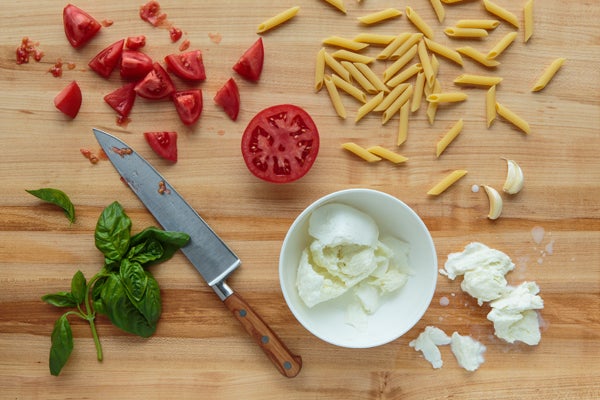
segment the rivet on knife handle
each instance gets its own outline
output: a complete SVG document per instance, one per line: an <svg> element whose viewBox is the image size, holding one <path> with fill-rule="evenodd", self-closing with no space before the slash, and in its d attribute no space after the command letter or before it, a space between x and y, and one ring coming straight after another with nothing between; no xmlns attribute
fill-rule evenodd
<svg viewBox="0 0 600 400"><path fill-rule="evenodd" d="M300 356L292 354L285 344L281 340L243 298L236 293L233 293L224 300L225 305L233 313L235 317L242 325L246 331L263 350L280 372L285 376L290 378L294 377L300 372L302 365L302 360Z"/></svg>

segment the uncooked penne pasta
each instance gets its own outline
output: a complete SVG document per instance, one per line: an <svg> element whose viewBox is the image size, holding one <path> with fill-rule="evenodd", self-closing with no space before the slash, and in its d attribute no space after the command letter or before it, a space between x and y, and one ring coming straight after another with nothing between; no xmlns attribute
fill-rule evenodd
<svg viewBox="0 0 600 400"><path fill-rule="evenodd" d="M518 19L516 15L495 3L489 0L483 0L483 4L486 10L492 14L508 22L517 28L519 28L519 24Z"/></svg>
<svg viewBox="0 0 600 400"><path fill-rule="evenodd" d="M315 73L315 91L320 91L323 85L324 80L325 62L325 50L323 47L317 54L316 60Z"/></svg>
<svg viewBox="0 0 600 400"><path fill-rule="evenodd" d="M361 63L353 63L356 67L373 85L377 90L385 92L389 92L389 89L373 71L368 65Z"/></svg>
<svg viewBox="0 0 600 400"><path fill-rule="evenodd" d="M497 60L493 60L487 59L487 54L482 53L473 48L469 46L458 48L456 49L459 53L468 57L479 63L484 66L489 67L495 67L501 64Z"/></svg>
<svg viewBox="0 0 600 400"><path fill-rule="evenodd" d="M357 18L359 22L363 24L370 25L379 23L386 20L398 17L402 15L401 11L394 8L388 8L383 10L366 15Z"/></svg>
<svg viewBox="0 0 600 400"><path fill-rule="evenodd" d="M393 41L397 37L393 35L388 35L369 33L362 33L358 35L352 40L362 43L377 45L387 45Z"/></svg>
<svg viewBox="0 0 600 400"><path fill-rule="evenodd" d="M435 185L426 193L430 195L436 196L441 194L460 179L467 174L467 170L454 170Z"/></svg>
<svg viewBox="0 0 600 400"><path fill-rule="evenodd" d="M328 3L340 11L344 13L346 13L346 8L343 0L323 0Z"/></svg>
<svg viewBox="0 0 600 400"><path fill-rule="evenodd" d="M433 29L410 7L410 6L406 6L406 15L409 20L413 23L413 25L427 37L433 40L434 33Z"/></svg>
<svg viewBox="0 0 600 400"><path fill-rule="evenodd" d="M262 33L272 29L280 25L294 17L300 9L299 5L288 9L270 18L259 24L257 29L257 33Z"/></svg>
<svg viewBox="0 0 600 400"><path fill-rule="evenodd" d="M484 29L476 28L470 28L450 27L444 28L444 32L447 36L455 38L483 38L488 36L488 31Z"/></svg>
<svg viewBox="0 0 600 400"><path fill-rule="evenodd" d="M496 117L496 86L491 86L488 90L486 94L486 122L488 129Z"/></svg>
<svg viewBox="0 0 600 400"><path fill-rule="evenodd" d="M524 22L524 42L527 42L531 37L533 33L533 0L528 0L524 6L523 10Z"/></svg>
<svg viewBox="0 0 600 400"><path fill-rule="evenodd" d="M467 93L457 92L444 92L442 93L434 93L427 96L427 101L434 103L439 103L458 102L465 101L468 97Z"/></svg>
<svg viewBox="0 0 600 400"><path fill-rule="evenodd" d="M335 86L347 93L362 103L366 103L367 99L366 94L361 90L351 84L347 81L334 74L330 77Z"/></svg>
<svg viewBox="0 0 600 400"><path fill-rule="evenodd" d="M431 61L430 61L432 68L434 76L433 82L430 82L432 83L426 81L427 86L432 88L435 83L437 80L437 76L439 71L439 67L440 65L438 60L434 53L431 56Z"/></svg>
<svg viewBox="0 0 600 400"><path fill-rule="evenodd" d="M438 19L440 23L444 21L445 17L445 10L443 5L440 0L430 0L430 2Z"/></svg>
<svg viewBox="0 0 600 400"><path fill-rule="evenodd" d="M375 94L379 92L379 91L356 67L353 63L346 61L342 61L341 64L349 73L352 78L369 94Z"/></svg>
<svg viewBox="0 0 600 400"><path fill-rule="evenodd" d="M348 81L350 80L350 73L339 63L333 56L326 52L324 52L324 56L325 64L330 68L337 74L343 78L344 79Z"/></svg>
<svg viewBox="0 0 600 400"><path fill-rule="evenodd" d="M496 111L498 115L499 115L527 134L531 133L530 132L530 128L528 123L518 115L501 104L496 101Z"/></svg>
<svg viewBox="0 0 600 400"><path fill-rule="evenodd" d="M424 37L424 41L428 49L432 52L434 52L462 66L463 62L461 55L456 51L444 45Z"/></svg>
<svg viewBox="0 0 600 400"><path fill-rule="evenodd" d="M409 100L412 96L413 90L413 86L409 85L406 89L387 109L383 111L382 120L382 125L386 124L395 114L399 112L400 108L410 101Z"/></svg>
<svg viewBox="0 0 600 400"><path fill-rule="evenodd" d="M440 103L434 102L428 102L426 113L427 117L428 115L428 120L431 126L434 122L437 111L438 105ZM439 93L441 92L441 85L437 79L436 82L433 87L432 90L432 94Z"/></svg>
<svg viewBox="0 0 600 400"><path fill-rule="evenodd" d="M385 60L391 57L394 52L405 42L411 37L411 33L406 32L397 36L378 54L376 58L380 60Z"/></svg>
<svg viewBox="0 0 600 400"><path fill-rule="evenodd" d="M565 58L557 58L545 69L543 73L538 79L531 90L534 92L539 91L546 87L546 86L555 75L561 67L566 60Z"/></svg>
<svg viewBox="0 0 600 400"><path fill-rule="evenodd" d="M374 162L381 161L382 158L370 152L366 149L353 142L347 142L342 144L342 148L358 156L368 162Z"/></svg>
<svg viewBox="0 0 600 400"><path fill-rule="evenodd" d="M324 82L330 98L332 104L338 116L345 120L346 117L346 111L341 100L341 98L337 89L330 76L324 76Z"/></svg>
<svg viewBox="0 0 600 400"><path fill-rule="evenodd" d="M384 98L377 106L377 107L372 110L376 112L381 112L388 108L408 87L410 85L407 83L402 83L393 88Z"/></svg>
<svg viewBox="0 0 600 400"><path fill-rule="evenodd" d="M404 67L416 56L417 52L417 45L413 45L403 56L399 58L383 71L382 77L384 82L386 82L390 79L399 71Z"/></svg>
<svg viewBox="0 0 600 400"><path fill-rule="evenodd" d="M371 62L375 61L375 58L363 55L350 51L343 49L341 49L336 51L331 54L335 59L340 60L344 60L356 63L370 64Z"/></svg>
<svg viewBox="0 0 600 400"><path fill-rule="evenodd" d="M425 74L426 80L429 85L433 85L434 80L435 78L435 74L427 50L426 45L424 41L420 41L417 48L418 52L419 59Z"/></svg>
<svg viewBox="0 0 600 400"><path fill-rule="evenodd" d="M444 135L437 143L436 148L436 157L440 158L440 156L448 146L461 132L464 124L462 119L459 119Z"/></svg>
<svg viewBox="0 0 600 400"><path fill-rule="evenodd" d="M464 19L456 22L454 26L461 28L471 28L491 30L496 28L500 25L500 21L493 19Z"/></svg>
<svg viewBox="0 0 600 400"><path fill-rule="evenodd" d="M420 107L422 102L422 98L425 85L425 77L423 71L417 74L416 82L414 86L413 97L411 101L411 112L416 112Z"/></svg>
<svg viewBox="0 0 600 400"><path fill-rule="evenodd" d="M401 46L397 48L394 52L390 57L391 60L395 60L399 58L410 49L413 45L418 44L419 41L423 38L423 34L419 32L420 33L415 33L410 36L405 42L403 42Z"/></svg>
<svg viewBox="0 0 600 400"><path fill-rule="evenodd" d="M482 86L494 86L500 83L504 78L493 76L487 76L471 74L462 74L455 78L453 83L460 84Z"/></svg>
<svg viewBox="0 0 600 400"><path fill-rule="evenodd" d="M412 101L408 101L400 108L399 126L397 140L396 145L399 146L403 144L407 140L408 131L409 109L412 109Z"/></svg>
<svg viewBox="0 0 600 400"><path fill-rule="evenodd" d="M403 83L415 75L422 71L424 71L420 63L416 63L407 68L401 72L397 74L385 83L390 87L395 87L402 83Z"/></svg>
<svg viewBox="0 0 600 400"><path fill-rule="evenodd" d="M337 36L331 36L323 39L322 43L326 45L334 46L344 48L348 50L355 51L359 51L369 46L369 43L362 43L352 39L349 39Z"/></svg>
<svg viewBox="0 0 600 400"><path fill-rule="evenodd" d="M472 0L441 0L443 3L448 4L453 4L467 2Z"/></svg>
<svg viewBox="0 0 600 400"><path fill-rule="evenodd" d="M367 151L391 162L397 164L405 162L409 159L408 158L392 151L381 146L378 145L367 148Z"/></svg>
<svg viewBox="0 0 600 400"><path fill-rule="evenodd" d="M486 57L487 58L492 60L499 56L517 37L517 32L510 32L503 37L500 41L498 41L488 53Z"/></svg>
<svg viewBox="0 0 600 400"><path fill-rule="evenodd" d="M384 94L383 92L379 92L378 94L374 96L358 109L355 121L356 122L360 121L362 118L370 112L383 100Z"/></svg>

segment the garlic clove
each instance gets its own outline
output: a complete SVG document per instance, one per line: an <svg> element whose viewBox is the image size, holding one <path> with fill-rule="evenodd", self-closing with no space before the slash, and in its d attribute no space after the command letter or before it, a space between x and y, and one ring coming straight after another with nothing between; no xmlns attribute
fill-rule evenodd
<svg viewBox="0 0 600 400"><path fill-rule="evenodd" d="M523 187L524 182L524 178L522 170L518 164L513 160L506 159L508 168L507 173L506 179L503 187L503 191L509 194L515 194L519 192Z"/></svg>
<svg viewBox="0 0 600 400"><path fill-rule="evenodd" d="M500 215L502 211L503 205L503 201L498 191L491 187L486 185L482 185L488 197L489 201L489 209L488 218L492 220L497 219Z"/></svg>

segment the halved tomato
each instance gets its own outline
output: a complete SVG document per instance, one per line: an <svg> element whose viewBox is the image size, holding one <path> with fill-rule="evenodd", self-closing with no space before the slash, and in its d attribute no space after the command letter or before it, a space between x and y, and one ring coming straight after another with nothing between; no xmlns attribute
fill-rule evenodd
<svg viewBox="0 0 600 400"><path fill-rule="evenodd" d="M203 105L202 94L201 89L190 89L190 90L175 92L172 97L178 114L182 122L186 125L192 125L198 120L201 114Z"/></svg>
<svg viewBox="0 0 600 400"><path fill-rule="evenodd" d="M144 47L146 43L146 39L145 35L138 35L140 36L136 36L128 37L124 46L131 50L137 50L140 48Z"/></svg>
<svg viewBox="0 0 600 400"><path fill-rule="evenodd" d="M133 107L136 95L134 88L136 83L129 83L125 85L108 94L104 98L105 102L109 104L117 113L123 117L127 117Z"/></svg>
<svg viewBox="0 0 600 400"><path fill-rule="evenodd" d="M135 87L136 93L142 97L154 100L162 99L171 96L175 91L175 87L167 72L164 70L160 64L154 62L153 68Z"/></svg>
<svg viewBox="0 0 600 400"><path fill-rule="evenodd" d="M262 72L264 59L264 50L262 38L259 38L241 57L233 67L233 70L237 72L241 76L251 81L258 81Z"/></svg>
<svg viewBox="0 0 600 400"><path fill-rule="evenodd" d="M80 88L76 82L77 81L72 81L55 96L54 101L55 107L63 113L71 118L75 118L79 110L82 103L82 94Z"/></svg>
<svg viewBox="0 0 600 400"><path fill-rule="evenodd" d="M123 39L112 44L103 50L94 57L89 63L89 67L103 77L108 78L118 63L122 53L125 40Z"/></svg>
<svg viewBox="0 0 600 400"><path fill-rule="evenodd" d="M177 132L145 132L144 135L145 139L156 154L165 159L173 162L177 162Z"/></svg>
<svg viewBox="0 0 600 400"><path fill-rule="evenodd" d="M193 81L204 81L206 77L201 50L195 50L184 53L172 54L165 57L165 61L167 65L167 69L178 77L182 79Z"/></svg>
<svg viewBox="0 0 600 400"><path fill-rule="evenodd" d="M300 107L289 104L283 104L270 107L261 111L250 121L242 136L241 147L243 158L250 172L259 178L269 182L278 183L286 183L294 181L304 176L310 169L315 161L318 154L320 141L317 127L308 113Z"/></svg>
<svg viewBox="0 0 600 400"><path fill-rule="evenodd" d="M97 20L81 9L69 3L63 10L63 23L66 36L71 45L76 48L83 46L96 35L101 28L101 24Z"/></svg>
<svg viewBox="0 0 600 400"><path fill-rule="evenodd" d="M222 107L229 117L234 121L236 120L239 112L240 102L239 90L233 78L230 78L218 91L215 96L214 100L218 105Z"/></svg>
<svg viewBox="0 0 600 400"><path fill-rule="evenodd" d="M149 56L142 52L135 50L123 50L121 57L120 74L122 78L130 80L137 80L146 76L153 68L153 61Z"/></svg>

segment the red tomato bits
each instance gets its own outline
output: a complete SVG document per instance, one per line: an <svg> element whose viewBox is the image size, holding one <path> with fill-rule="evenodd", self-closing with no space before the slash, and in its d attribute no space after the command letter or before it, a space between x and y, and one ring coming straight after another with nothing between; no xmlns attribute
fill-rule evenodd
<svg viewBox="0 0 600 400"><path fill-rule="evenodd" d="M316 159L319 148L319 135L316 125L308 113L300 107L289 104L283 104L270 107L260 111L250 122L242 135L241 148L243 158L250 172L259 178L272 183L286 183L294 181L302 177L309 171Z"/></svg>

